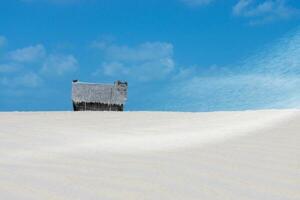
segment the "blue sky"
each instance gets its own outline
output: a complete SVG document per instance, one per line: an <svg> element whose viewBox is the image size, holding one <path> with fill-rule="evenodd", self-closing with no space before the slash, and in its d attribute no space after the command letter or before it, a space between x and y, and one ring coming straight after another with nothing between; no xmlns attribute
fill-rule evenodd
<svg viewBox="0 0 300 200"><path fill-rule="evenodd" d="M147 1L129 0L125 1L117 0L3 0L0 4L0 111L71 110L71 79L94 82L112 82L118 79L129 81L129 98L126 106L127 110L207 111L297 107L300 100L299 78L300 64L300 2L296 0L156 0Z"/></svg>

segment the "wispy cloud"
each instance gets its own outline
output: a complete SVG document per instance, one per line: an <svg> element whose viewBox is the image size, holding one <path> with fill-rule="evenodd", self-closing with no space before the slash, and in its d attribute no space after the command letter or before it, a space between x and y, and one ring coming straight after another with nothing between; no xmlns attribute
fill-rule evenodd
<svg viewBox="0 0 300 200"><path fill-rule="evenodd" d="M189 6L202 6L207 5L215 1L216 0L181 0L182 2Z"/></svg>
<svg viewBox="0 0 300 200"><path fill-rule="evenodd" d="M46 55L46 51L43 45L39 44L37 45L31 46L23 48L17 49L8 53L8 56L11 61L20 62L35 62L44 59Z"/></svg>
<svg viewBox="0 0 300 200"><path fill-rule="evenodd" d="M11 95L15 89L30 88L35 88L41 86L48 78L59 77L75 72L78 68L78 62L76 58L70 54L54 53L48 53L44 45L42 44L37 44L13 50L3 54L7 55L0 59L0 85L5 86L6 91L11 90Z"/></svg>
<svg viewBox="0 0 300 200"><path fill-rule="evenodd" d="M5 36L1 36L0 34L0 48L6 45L7 41L6 37Z"/></svg>
<svg viewBox="0 0 300 200"><path fill-rule="evenodd" d="M19 76L9 77L0 77L0 83L4 86L10 88L22 87L23 88L34 88L38 87L42 84L42 80L39 75L33 72L26 72L25 74L17 75Z"/></svg>
<svg viewBox="0 0 300 200"><path fill-rule="evenodd" d="M17 64L18 66L23 65L33 67L38 71L44 76L61 76L67 73L70 73L76 71L78 67L78 62L76 58L71 54L47 53L46 48L41 44L36 44L38 45L33 45L26 47L18 49L12 51L7 53L7 57L8 61L0 66L2 66L2 71L6 70L7 71L11 71L16 68Z"/></svg>
<svg viewBox="0 0 300 200"><path fill-rule="evenodd" d="M259 24L263 24L271 22L282 19L288 19L294 16L299 14L299 9L294 8L288 5L287 0L266 0L262 2L258 2L254 0L240 0L234 5L232 13L236 16L238 16L242 17L247 18L250 20L250 24L253 25Z"/></svg>
<svg viewBox="0 0 300 200"><path fill-rule="evenodd" d="M216 66L203 71L196 66L182 70L178 70L177 77L174 82L170 82L166 88L162 89L161 94L167 94L161 98L168 99L164 104L166 110L188 110L192 111L215 110L236 110L265 108L300 107L300 91L299 87L300 81L300 61L298 57L300 53L300 30L297 31L287 35L278 42L269 46L264 50L258 52L241 62L239 66L223 67Z"/></svg>
<svg viewBox="0 0 300 200"><path fill-rule="evenodd" d="M145 107L159 110L192 111L235 110L274 108L286 108L300 106L300 60L298 55L300 55L300 29L291 33L263 49L255 52L246 59L240 61L238 65L230 66L222 66L212 65L208 67L201 67L197 65L189 67L182 67L174 64L173 51L173 45L161 42L157 43L143 43L135 46L117 45L114 43L97 43L102 52L104 61L96 74L120 78L130 79L130 85L138 85L141 83L135 80L161 80L158 88L154 81L150 83L154 85L146 88L152 91L148 93L143 93L139 100L145 104ZM133 86L131 91L138 94L145 89L138 87L135 90ZM168 64L163 64L161 60L170 61Z"/></svg>
<svg viewBox="0 0 300 200"><path fill-rule="evenodd" d="M0 74L8 73L12 73L18 71L21 67L22 66L16 63L10 62L12 63L0 63Z"/></svg>
<svg viewBox="0 0 300 200"><path fill-rule="evenodd" d="M45 60L41 69L41 72L44 74L53 76L53 75L57 76L62 76L66 74L66 73L70 73L75 72L78 68L78 62L76 58L72 55L52 54L45 59Z"/></svg>
<svg viewBox="0 0 300 200"><path fill-rule="evenodd" d="M138 80L142 81L146 81L164 78L167 75L172 71L174 67L173 54L173 45L169 43L161 42L148 42L137 45L132 47L124 45L120 45L112 43L107 43L102 41L94 44L102 53L104 61L101 66L94 74L102 74L113 77L124 77Z"/></svg>
<svg viewBox="0 0 300 200"><path fill-rule="evenodd" d="M21 2L28 3L47 3L56 4L60 5L58 4L64 5L77 3L85 1L83 0L20 0Z"/></svg>

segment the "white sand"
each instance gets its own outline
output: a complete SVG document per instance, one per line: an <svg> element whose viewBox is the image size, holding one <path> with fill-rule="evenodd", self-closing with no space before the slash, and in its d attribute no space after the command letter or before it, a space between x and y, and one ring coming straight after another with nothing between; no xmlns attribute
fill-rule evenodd
<svg viewBox="0 0 300 200"><path fill-rule="evenodd" d="M194 113L127 112L121 113L97 112L82 112L0 113L0 199L7 200L106 200L123 199L152 200L167 199L173 200L228 199L282 200L289 199L300 200L300 110L265 111Z"/></svg>

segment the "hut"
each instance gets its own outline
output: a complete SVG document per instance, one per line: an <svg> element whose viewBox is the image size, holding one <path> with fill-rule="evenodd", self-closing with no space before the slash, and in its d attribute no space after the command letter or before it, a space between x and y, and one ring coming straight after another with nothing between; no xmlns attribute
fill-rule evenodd
<svg viewBox="0 0 300 200"><path fill-rule="evenodd" d="M106 84L92 83L80 82L77 80L72 81L72 96L73 110L76 111L124 111L124 104L127 99L127 90L128 86L127 82L115 81L114 84Z"/></svg>

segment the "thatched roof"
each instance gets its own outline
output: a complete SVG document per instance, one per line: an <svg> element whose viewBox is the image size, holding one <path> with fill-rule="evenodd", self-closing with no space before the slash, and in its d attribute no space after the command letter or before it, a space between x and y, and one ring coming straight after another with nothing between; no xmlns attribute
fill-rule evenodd
<svg viewBox="0 0 300 200"><path fill-rule="evenodd" d="M110 104L123 105L127 98L127 84L126 87L126 91L124 91L124 88L119 89L118 85L114 84L101 84L91 83L77 82L73 82L72 85L72 100L75 102L88 102L99 103Z"/></svg>

